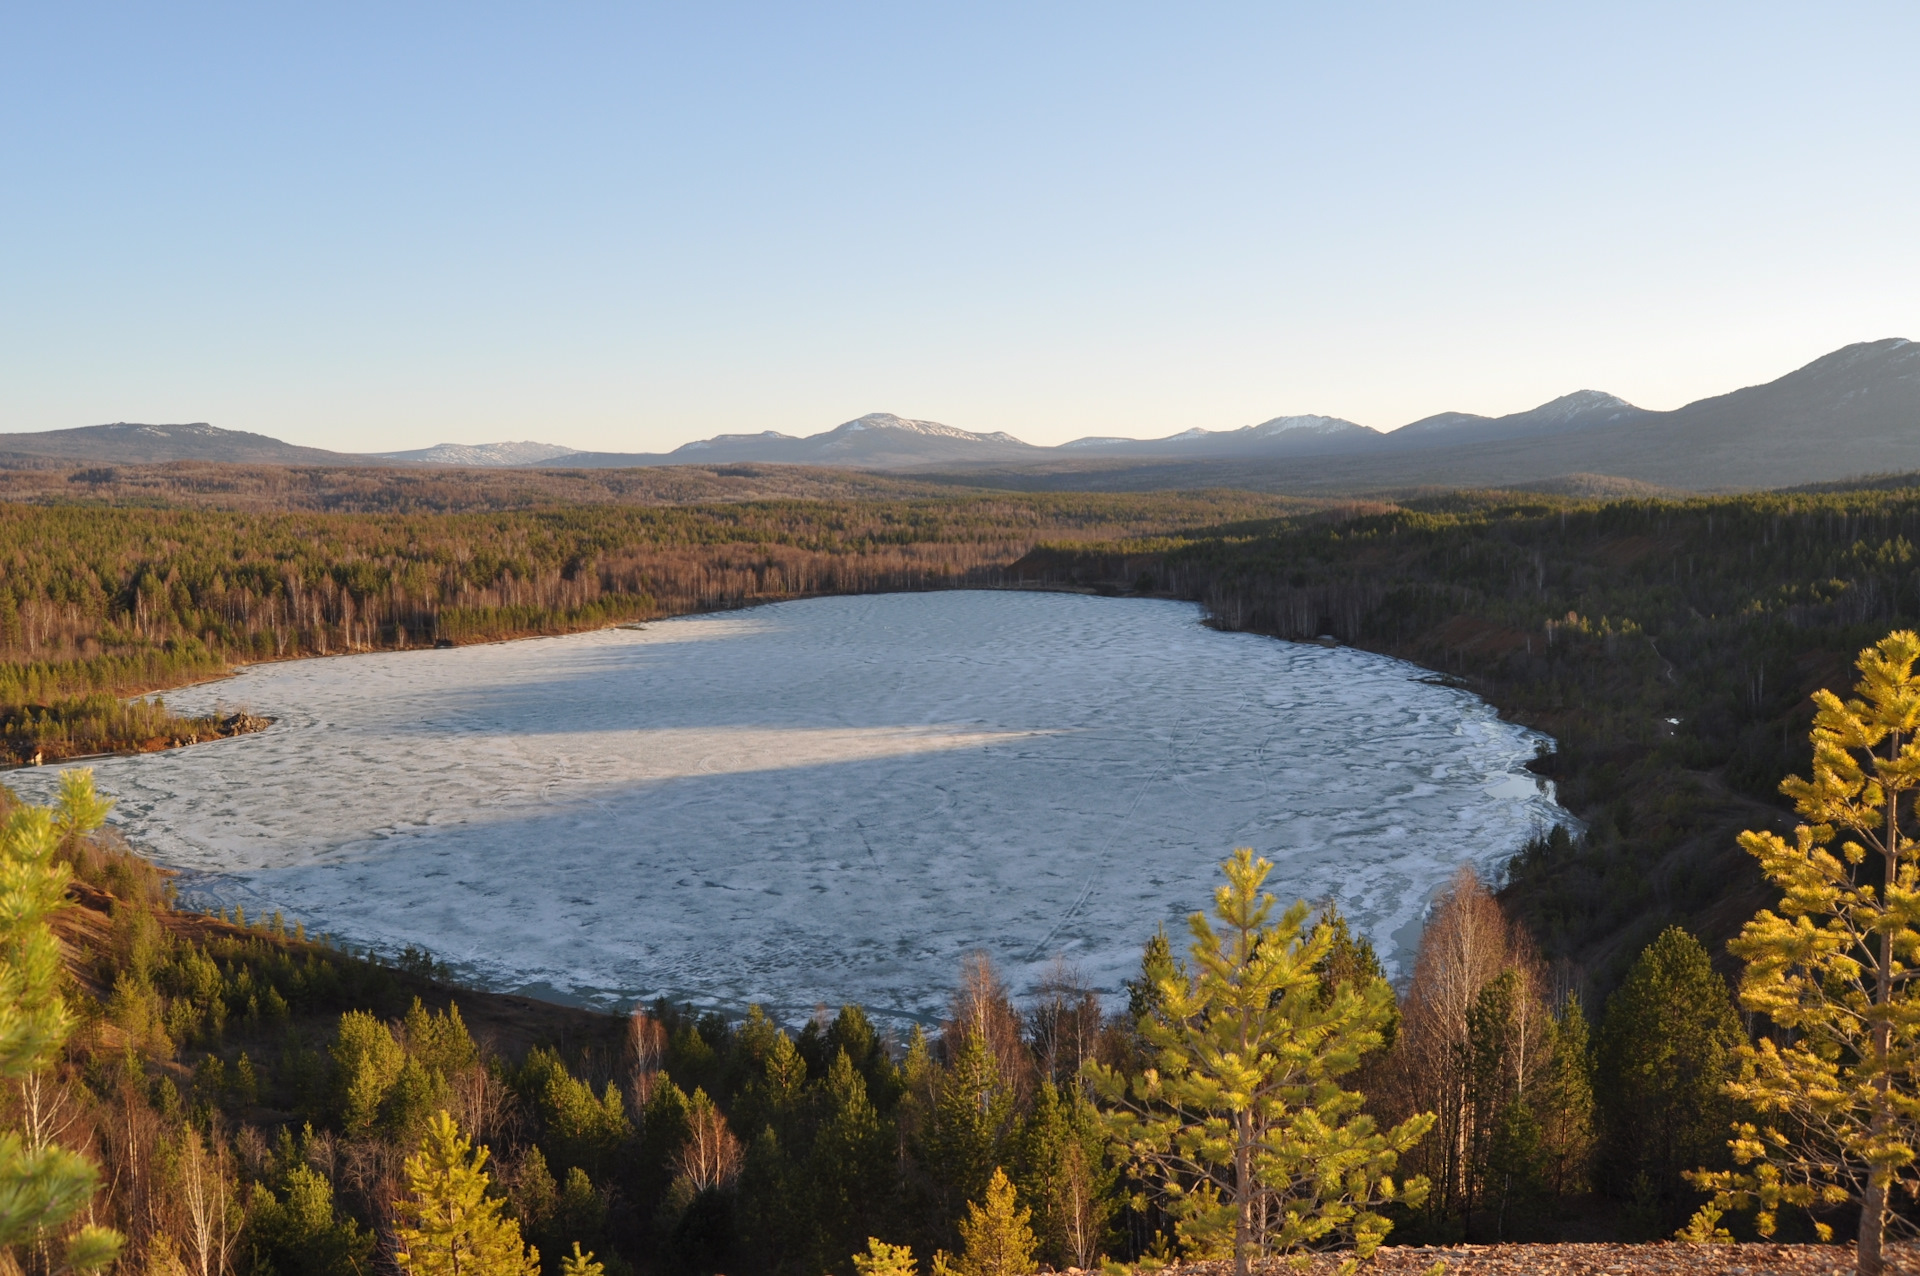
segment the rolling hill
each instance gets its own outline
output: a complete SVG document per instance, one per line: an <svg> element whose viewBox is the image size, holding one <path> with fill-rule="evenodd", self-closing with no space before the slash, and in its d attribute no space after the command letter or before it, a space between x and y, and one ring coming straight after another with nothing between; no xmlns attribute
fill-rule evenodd
<svg viewBox="0 0 1920 1276"><path fill-rule="evenodd" d="M0 454L91 462L143 464L188 460L278 464L376 465L384 462L378 458L293 445L264 435L218 428L206 423L174 424L119 423L28 433L0 434Z"/></svg>

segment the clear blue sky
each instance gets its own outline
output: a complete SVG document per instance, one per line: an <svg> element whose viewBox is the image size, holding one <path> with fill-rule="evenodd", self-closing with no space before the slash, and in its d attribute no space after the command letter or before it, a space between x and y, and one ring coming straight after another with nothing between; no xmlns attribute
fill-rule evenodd
<svg viewBox="0 0 1920 1276"><path fill-rule="evenodd" d="M528 438L587 448L658 449L724 430L812 432L877 409L1050 443L1089 433L1151 435L1320 411L1387 428L1438 410L1510 412L1576 388L1607 389L1654 408L1770 378L1849 341L1920 333L1920 4L1628 4L924 4L9 5L0 17L0 431L123 421L207 421L347 451Z"/></svg>

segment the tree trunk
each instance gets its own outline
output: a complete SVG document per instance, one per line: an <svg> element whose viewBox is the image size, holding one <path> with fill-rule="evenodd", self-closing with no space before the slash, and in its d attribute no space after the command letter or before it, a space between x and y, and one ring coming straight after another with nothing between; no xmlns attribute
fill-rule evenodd
<svg viewBox="0 0 1920 1276"><path fill-rule="evenodd" d="M1237 1114L1238 1137L1235 1152L1235 1175L1237 1192L1235 1234L1235 1276L1250 1276L1251 1269L1252 1229L1251 1211L1254 1192L1251 1139L1253 1122L1251 1110Z"/></svg>
<svg viewBox="0 0 1920 1276"><path fill-rule="evenodd" d="M1856 1271L1859 1276L1881 1276L1886 1269L1882 1249L1882 1242L1888 1201L1886 1186L1878 1182L1871 1182L1863 1196L1856 1251Z"/></svg>
<svg viewBox="0 0 1920 1276"><path fill-rule="evenodd" d="M1890 1024L1884 1012L1891 998L1891 937L1883 932L1879 937L1874 1005L1883 1012L1873 1026L1875 1104L1872 1127L1876 1140L1885 1136L1892 1117L1888 1107ZM1882 1171L1873 1171L1863 1198L1856 1247L1856 1270L1859 1276L1881 1276L1885 1268L1882 1246L1889 1197ZM1897 878L1899 848L1898 789L1886 792L1886 829L1884 851L1885 880L1878 901L1884 909ZM1902 733L1895 730L1889 736L1889 759L1899 759Z"/></svg>

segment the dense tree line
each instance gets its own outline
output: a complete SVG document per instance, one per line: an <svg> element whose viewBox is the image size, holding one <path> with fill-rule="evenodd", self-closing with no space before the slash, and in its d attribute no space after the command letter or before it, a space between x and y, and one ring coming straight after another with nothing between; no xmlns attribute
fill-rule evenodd
<svg viewBox="0 0 1920 1276"><path fill-rule="evenodd" d="M238 662L569 632L619 622L809 595L1005 583L1005 568L1043 538L1201 525L1272 503L1262 497L943 496L914 500L738 502L703 506L607 506L482 514L379 516L0 505L0 751L20 760L54 760L124 747L159 747L214 735L211 723L177 721L155 706L122 704L121 697L214 676Z"/></svg>
<svg viewBox="0 0 1920 1276"><path fill-rule="evenodd" d="M852 1272L854 1257L951 1254L956 1272L990 1246L1059 1268L1232 1251L1236 1217L1275 1246L1359 1243L1551 1237L1580 1215L1617 1236L1667 1235L1707 1198L1685 1175L1728 1168L1728 1126L1748 1111L1724 1095L1748 1036L1702 946L1682 930L1667 931L1638 960L1591 1033L1576 993L1471 874L1461 874L1431 912L1409 983L1395 996L1370 948L1333 913L1250 905L1263 867L1246 861L1218 933L1199 925L1186 951L1155 935L1124 1007L1108 1013L1066 966L1018 1000L981 958L962 971L947 1018L932 1031L888 1032L852 1005L795 1026L654 1002L621 1020L556 1009L539 1025L481 993L450 993L423 953L377 962L316 943L280 918L208 917L171 908L161 876L106 835L83 832L105 809L79 802L52 852L85 904L61 922L77 955L79 1026L56 1068L5 1096L10 1124L88 1152L101 1168L90 1220L124 1236L130 1271L327 1273L384 1270L423 1232L422 1174L446 1192L474 1191L552 1273L591 1261L607 1272ZM1252 1014L1286 1046L1259 1052L1292 1068L1270 1072L1274 1144L1308 1169L1262 1154L1269 1178L1237 1179L1231 1149L1197 1141L1219 1088L1210 1071ZM1297 1194L1317 1156L1373 1167L1337 1201Z"/></svg>
<svg viewBox="0 0 1920 1276"><path fill-rule="evenodd" d="M1920 490L1903 489L1596 502L1506 494L1458 494L1239 524L1206 535L1042 547L1015 570L1067 583L1159 591L1204 602L1220 626L1296 639L1332 638L1411 659L1474 689L1512 718L1554 736L1558 753L1537 765L1586 827L1580 837L1540 838L1512 868L1506 894L1549 958L1572 957L1601 992L1615 985L1638 952L1668 925L1680 924L1722 944L1768 895L1736 839L1740 830L1786 819L1778 779L1807 765L1811 691L1843 681L1853 654L1892 627L1920 622Z"/></svg>

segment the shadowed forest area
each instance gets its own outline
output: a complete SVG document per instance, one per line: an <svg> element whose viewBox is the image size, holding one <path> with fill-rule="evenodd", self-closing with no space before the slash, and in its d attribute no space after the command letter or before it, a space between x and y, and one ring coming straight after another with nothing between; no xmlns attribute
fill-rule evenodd
<svg viewBox="0 0 1920 1276"><path fill-rule="evenodd" d="M1807 769L1811 691L1848 684L1852 655L1889 629L1920 622L1920 490L1902 489L1595 503L1516 494L1462 494L1222 528L1206 536L1039 548L1014 570L1063 583L1160 592L1203 602L1219 626L1291 639L1331 638L1419 663L1488 699L1508 717L1554 736L1558 752L1535 763L1586 830L1548 831L1512 862L1503 897L1550 958L1573 961L1596 994L1614 987L1637 952L1670 923L1701 934L1715 952L1766 897L1759 875L1734 840L1740 828L1786 827L1789 809L1776 790L1782 776Z"/></svg>
<svg viewBox="0 0 1920 1276"><path fill-rule="evenodd" d="M65 505L0 505L0 750L17 761L52 761L121 749L165 747L223 733L222 723L174 718L158 705L123 702L125 697L217 676L234 663L566 633L610 624L817 594L909 590L1000 583L1002 571L1040 539L1102 537L1198 527L1296 505L1243 493L1141 496L991 495L867 501L756 500L704 505L608 505L485 514L309 514Z"/></svg>
<svg viewBox="0 0 1920 1276"><path fill-rule="evenodd" d="M84 1151L101 1169L90 1220L126 1237L123 1271L341 1274L393 1270L397 1201L406 1196L404 1166L442 1109L489 1152L489 1189L552 1273L577 1241L612 1273L848 1273L870 1238L966 1257L971 1219L1003 1173L1028 1221L1027 1262L1063 1269L1176 1254L1176 1219L1124 1167L1101 1077L1119 1084L1154 1062L1152 1025L1176 1018L1168 996L1195 972L1180 942L1150 941L1125 1006L1109 1014L1067 963L1017 1001L982 956L958 972L949 1015L930 1031L884 1029L852 1005L789 1027L656 1002L621 1018L444 985L432 956L412 950L382 960L341 951L280 917L213 916L175 908L167 877L106 832L59 814L71 904L57 917L77 1025L53 1069L8 1086L3 1102L32 1139ZM1411 983L1396 1001L1369 946L1328 911L1307 920L1310 990L1328 1006L1361 989L1379 1009L1345 1081L1369 1121L1439 1120L1403 1155L1402 1174L1426 1176L1434 1190L1388 1211L1398 1240L1507 1239L1586 1233L1662 1236L1698 1203L1679 1173L1723 1161L1725 1105L1714 1096L1741 1028L1700 946L1676 930L1656 944L1642 995L1617 995L1591 1052L1585 1011L1486 890L1464 870L1434 909ZM1720 1025L1673 1060L1670 1026L1686 1014ZM0 822L21 808L0 788Z"/></svg>

